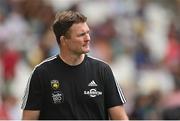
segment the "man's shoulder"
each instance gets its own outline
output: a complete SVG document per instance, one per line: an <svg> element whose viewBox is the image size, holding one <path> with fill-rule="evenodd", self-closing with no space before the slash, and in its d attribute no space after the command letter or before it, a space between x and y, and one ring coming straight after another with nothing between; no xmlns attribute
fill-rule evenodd
<svg viewBox="0 0 180 121"><path fill-rule="evenodd" d="M46 66L53 64L51 63L55 63L53 62L57 59L57 55L53 55L55 56L52 56L42 61L42 62L35 66L35 69L42 69L48 67Z"/></svg>
<svg viewBox="0 0 180 121"><path fill-rule="evenodd" d="M103 66L105 67L110 65L106 62L98 58L88 55L87 54L88 61L89 61L93 64Z"/></svg>

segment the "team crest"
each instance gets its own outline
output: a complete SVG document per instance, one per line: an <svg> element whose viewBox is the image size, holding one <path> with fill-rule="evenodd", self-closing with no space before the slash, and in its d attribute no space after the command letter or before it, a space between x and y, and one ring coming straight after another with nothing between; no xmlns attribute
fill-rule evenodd
<svg viewBox="0 0 180 121"><path fill-rule="evenodd" d="M59 89L60 84L58 80L52 80L51 83L51 87L55 90Z"/></svg>

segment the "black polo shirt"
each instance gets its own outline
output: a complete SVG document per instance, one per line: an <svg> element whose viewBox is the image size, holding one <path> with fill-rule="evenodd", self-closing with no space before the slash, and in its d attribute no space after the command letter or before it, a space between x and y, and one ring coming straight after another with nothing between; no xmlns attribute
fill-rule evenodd
<svg viewBox="0 0 180 121"><path fill-rule="evenodd" d="M108 114L107 109L114 106L121 105L126 102L123 94L121 89L117 85L114 78L113 74L109 66L105 63L99 60L93 58L86 55L82 63L76 66L71 66L63 62L58 55L47 59L35 67L29 79L23 100L22 109L27 110L40 110L40 115L39 119L83 119L81 120L87 119L91 120L92 119L104 119L104 120L108 119Z"/></svg>

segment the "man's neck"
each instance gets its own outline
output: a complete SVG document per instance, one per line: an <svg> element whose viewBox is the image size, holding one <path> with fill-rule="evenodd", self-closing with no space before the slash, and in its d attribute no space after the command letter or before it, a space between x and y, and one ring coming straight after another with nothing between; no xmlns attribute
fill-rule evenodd
<svg viewBox="0 0 180 121"><path fill-rule="evenodd" d="M74 66L81 64L84 59L85 55L86 54L76 55L70 55L61 53L59 56L60 56L60 57L63 61L64 62L69 65Z"/></svg>

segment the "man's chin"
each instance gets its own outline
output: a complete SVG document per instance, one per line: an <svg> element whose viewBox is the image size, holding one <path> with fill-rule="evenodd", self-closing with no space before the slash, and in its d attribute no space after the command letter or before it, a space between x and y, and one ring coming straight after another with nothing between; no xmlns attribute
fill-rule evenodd
<svg viewBox="0 0 180 121"><path fill-rule="evenodd" d="M87 53L90 52L90 49L87 49L82 52L85 54Z"/></svg>
<svg viewBox="0 0 180 121"><path fill-rule="evenodd" d="M89 53L90 51L91 50L86 50L85 53Z"/></svg>

